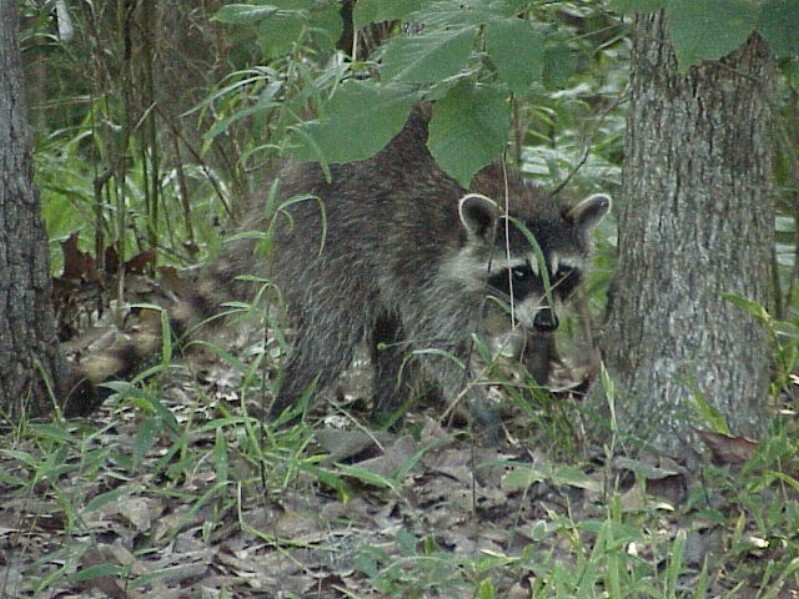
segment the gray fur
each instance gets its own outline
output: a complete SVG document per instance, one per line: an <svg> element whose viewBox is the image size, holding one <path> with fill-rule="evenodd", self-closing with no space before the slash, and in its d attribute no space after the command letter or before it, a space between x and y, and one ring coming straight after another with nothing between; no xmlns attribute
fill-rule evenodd
<svg viewBox="0 0 799 599"><path fill-rule="evenodd" d="M279 172L281 200L310 195L316 198L293 202L275 216L272 256L258 257L253 241L237 241L207 271L204 285L209 288L225 287L240 297L252 292L234 278L244 273L262 276L277 284L288 307L296 336L271 413L274 417L295 404L308 386L316 382L316 394L325 392L350 363L356 346L364 340L371 344L376 373L376 412L394 411L406 399L414 369L421 367L424 377L435 382L450 403L463 394L481 430L492 442L500 439L501 423L468 367L472 335L485 335L484 318L496 303L486 301L489 277L508 272L502 268L527 263L533 254L525 236L512 226L507 249L504 210L529 226L548 261L557 253L560 261L585 258L590 247L587 232L609 209L609 200L589 200L565 213L555 200L496 165L480 171L467 191L440 169L426 148L427 121L422 111L416 109L402 131L377 156L361 162L331 166L331 182L326 181L321 168L316 164L287 165ZM524 299L536 305L516 312L524 315L523 326L534 327L548 309L542 288ZM269 226L262 205L254 206L243 230L265 231ZM412 351L419 352L419 362L403 367L405 357ZM460 200L469 192L485 196L491 200ZM549 276L556 289L555 272Z"/></svg>

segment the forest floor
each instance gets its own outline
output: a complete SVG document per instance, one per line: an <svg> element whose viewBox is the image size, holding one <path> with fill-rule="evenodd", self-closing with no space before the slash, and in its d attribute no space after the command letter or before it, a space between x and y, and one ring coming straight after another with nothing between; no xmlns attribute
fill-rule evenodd
<svg viewBox="0 0 799 599"><path fill-rule="evenodd" d="M437 407L413 409L401 434L369 431L362 399L368 395L368 369L363 364L338 389L338 407L319 405L301 425L279 428L263 425L262 395L246 385L252 374L243 355L209 366L157 368L138 386L124 384L92 417L68 421L30 422L7 432L0 444L0 597L135 597L164 599L206 597L448 597L612 597L799 597L799 486L795 474L795 443L777 434L766 449L715 436L717 464L688 467L665 459L626 458L611 438L605 448L588 447L579 428L579 397L566 393L522 407L494 388L508 433L500 447L482 447L458 422L442 425Z"/></svg>

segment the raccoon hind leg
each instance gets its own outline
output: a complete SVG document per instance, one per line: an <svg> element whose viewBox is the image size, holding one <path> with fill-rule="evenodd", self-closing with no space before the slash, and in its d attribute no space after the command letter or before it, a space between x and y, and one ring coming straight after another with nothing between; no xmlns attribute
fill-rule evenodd
<svg viewBox="0 0 799 599"><path fill-rule="evenodd" d="M314 314L317 318L310 318L305 314L295 320L296 335L292 349L283 367L279 389L269 413L270 420L274 420L288 408L297 404L309 388L315 384L310 401L324 393L352 362L354 349L364 336L364 315L347 310L317 309Z"/></svg>

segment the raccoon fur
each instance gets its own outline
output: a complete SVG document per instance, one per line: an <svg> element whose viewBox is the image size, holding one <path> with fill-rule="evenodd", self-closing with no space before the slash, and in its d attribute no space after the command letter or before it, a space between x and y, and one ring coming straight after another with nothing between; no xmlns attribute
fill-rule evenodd
<svg viewBox="0 0 799 599"><path fill-rule="evenodd" d="M486 322L504 318L508 328L517 326L546 335L558 328L557 303L568 298L580 283L590 245L589 232L610 211L610 197L595 194L575 206L564 208L553 198L497 164L481 170L466 190L438 166L426 146L429 109L415 109L402 129L383 150L367 160L330 166L329 181L318 164L288 164L278 172L278 209L272 218L266 215L263 198L249 210L241 231L272 231L270 256L259 256L256 240L238 239L205 270L191 304L203 315L213 314L220 297L250 299L254 286L238 277L252 274L275 283L287 307L294 339L269 416L276 417L295 404L313 384L315 396L326 392L352 361L356 346L368 342L375 371L374 409L379 416L396 411L406 400L418 376L433 382L449 403L464 398L478 429L491 443L501 439L501 423L469 363L473 338L493 334Z"/></svg>

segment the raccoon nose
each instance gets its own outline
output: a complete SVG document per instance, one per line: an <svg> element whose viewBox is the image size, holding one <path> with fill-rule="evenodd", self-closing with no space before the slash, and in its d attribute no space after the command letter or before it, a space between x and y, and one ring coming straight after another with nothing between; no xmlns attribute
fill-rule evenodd
<svg viewBox="0 0 799 599"><path fill-rule="evenodd" d="M552 309L547 307L548 308L541 308L536 314L534 318L533 325L538 332L547 333L555 331L559 325L559 321L555 313Z"/></svg>

